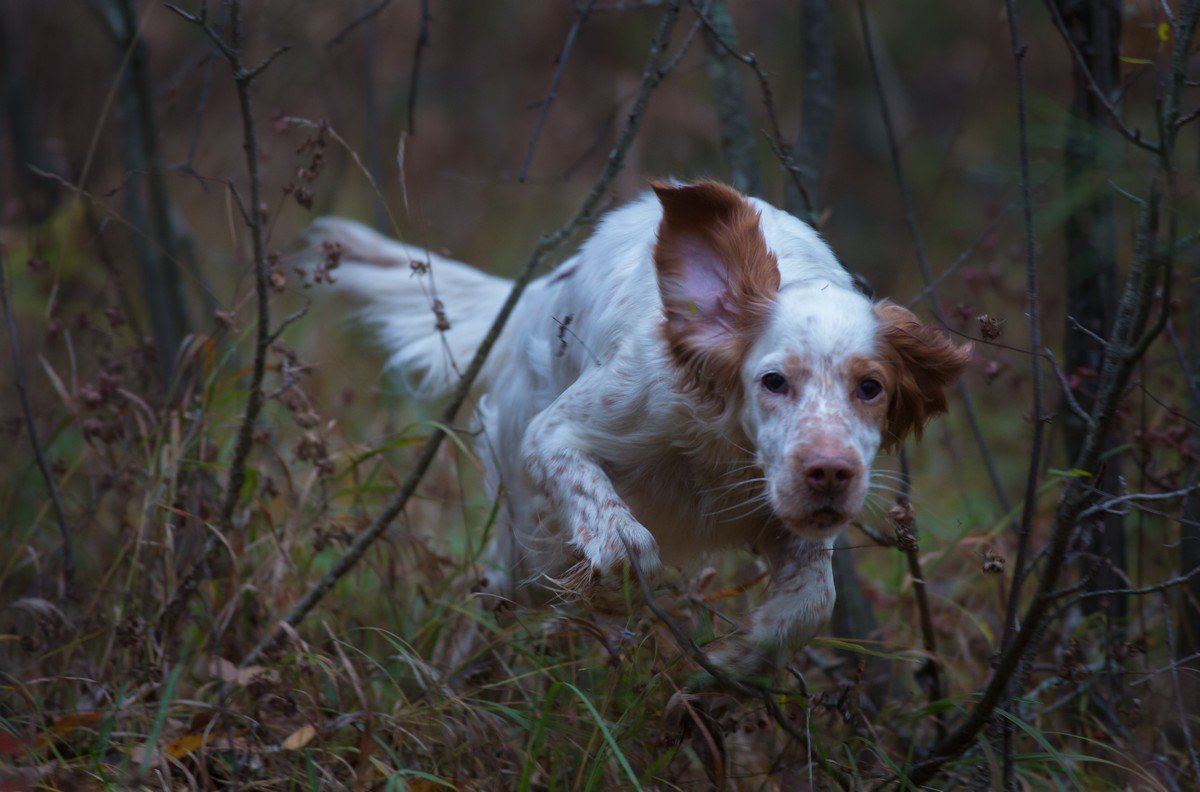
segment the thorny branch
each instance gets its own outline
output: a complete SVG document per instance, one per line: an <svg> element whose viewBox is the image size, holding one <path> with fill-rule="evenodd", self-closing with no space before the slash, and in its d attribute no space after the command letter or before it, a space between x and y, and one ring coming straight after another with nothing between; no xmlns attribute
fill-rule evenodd
<svg viewBox="0 0 1200 792"><path fill-rule="evenodd" d="M9 293L4 258L4 248L0 245L0 299L6 318L15 379L24 419L33 449L37 466L45 482L52 501L62 543L63 584L68 598L74 595L75 577L71 527L68 523L53 475L44 453L29 400L26 374Z"/></svg>
<svg viewBox="0 0 1200 792"><path fill-rule="evenodd" d="M254 428L264 403L263 384L271 337L269 297L269 267L266 254L258 144L251 95L252 84L273 61L288 48L278 48L251 70L244 69L240 0L233 0L230 6L230 31L228 41L209 26L203 16L197 17L172 6L167 6L186 20L200 27L216 45L229 65L236 85L243 131L243 142L250 188L249 215L244 217L251 232L257 312L255 348L249 395L238 431L232 460L217 520L217 534L209 537L193 565L183 576L175 594L165 608L159 623L160 631L171 630L197 588L220 542L217 536L225 536L232 530L234 510L239 502L246 475L246 466L253 443Z"/></svg>
<svg viewBox="0 0 1200 792"><path fill-rule="evenodd" d="M396 495L368 527L359 534L326 575L313 584L264 639L257 644L241 661L242 668L252 664L270 650L297 624L302 621L313 608L361 558L369 547L404 510L433 461L447 434L444 428L453 424L489 354L525 289L535 276L548 255L581 227L593 222L600 201L622 166L645 113L651 94L666 75L662 60L679 14L679 2L667 2L650 48L637 93L623 129L608 157L604 168L575 214L558 230L540 239L474 356L465 370L455 392Z"/></svg>

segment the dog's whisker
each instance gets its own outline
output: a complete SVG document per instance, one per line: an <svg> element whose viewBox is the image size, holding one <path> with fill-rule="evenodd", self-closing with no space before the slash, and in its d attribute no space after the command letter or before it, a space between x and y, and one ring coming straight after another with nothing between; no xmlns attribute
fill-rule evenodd
<svg viewBox="0 0 1200 792"><path fill-rule="evenodd" d="M702 513L703 518L713 517L733 511L741 509L753 504L765 504L769 502L769 494L765 492L757 496L717 510Z"/></svg>
<svg viewBox="0 0 1200 792"><path fill-rule="evenodd" d="M744 486L751 486L762 483L766 483L768 479L764 477L757 477L751 479L741 480L726 484L702 490L699 491L704 494L731 491Z"/></svg>

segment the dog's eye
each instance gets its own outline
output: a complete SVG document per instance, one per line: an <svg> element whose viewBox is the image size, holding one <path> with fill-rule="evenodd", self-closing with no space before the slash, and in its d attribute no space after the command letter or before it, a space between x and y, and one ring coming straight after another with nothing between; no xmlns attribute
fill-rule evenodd
<svg viewBox="0 0 1200 792"><path fill-rule="evenodd" d="M882 391L883 387L877 380L871 379L865 379L858 385L857 394L862 401L871 401L877 397Z"/></svg>
<svg viewBox="0 0 1200 792"><path fill-rule="evenodd" d="M768 372L762 376L761 381L764 388L772 393L783 394L788 391L788 384L786 378L778 372Z"/></svg>

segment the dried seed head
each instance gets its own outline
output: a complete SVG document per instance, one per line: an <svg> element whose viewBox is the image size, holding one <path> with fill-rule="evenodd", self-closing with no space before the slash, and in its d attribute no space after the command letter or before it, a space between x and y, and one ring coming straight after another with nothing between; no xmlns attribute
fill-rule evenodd
<svg viewBox="0 0 1200 792"><path fill-rule="evenodd" d="M915 520L915 511L910 501L906 499L898 498L896 504L888 511L888 515L898 527L907 528L911 527Z"/></svg>
<svg viewBox="0 0 1200 792"><path fill-rule="evenodd" d="M999 320L985 313L978 316L977 319L981 336L985 341L994 341L999 338L1001 334L1002 324Z"/></svg>
<svg viewBox="0 0 1200 792"><path fill-rule="evenodd" d="M895 532L897 547L906 553L918 551L919 547L918 541L915 535L909 528L897 524Z"/></svg>
<svg viewBox="0 0 1200 792"><path fill-rule="evenodd" d="M235 318L233 312L220 310L213 311L213 316L214 320L221 329L230 332L236 332L236 327Z"/></svg>

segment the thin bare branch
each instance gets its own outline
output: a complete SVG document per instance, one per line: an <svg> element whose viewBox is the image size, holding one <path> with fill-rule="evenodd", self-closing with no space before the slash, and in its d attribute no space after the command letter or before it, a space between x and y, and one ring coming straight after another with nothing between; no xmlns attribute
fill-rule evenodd
<svg viewBox="0 0 1200 792"><path fill-rule="evenodd" d="M812 216L820 223L822 211L822 182L834 127L835 65L835 41L831 0L800 0L801 23L800 48L803 61L801 110L801 129L792 150L807 187ZM804 211L804 199L789 181L785 186L785 205L789 212L799 215Z"/></svg>
<svg viewBox="0 0 1200 792"><path fill-rule="evenodd" d="M1059 383L1062 394L1073 414L1082 421L1087 428L1092 429L1094 423L1093 419L1076 399L1071 387L1051 350L1046 349L1045 354Z"/></svg>
<svg viewBox="0 0 1200 792"><path fill-rule="evenodd" d="M1072 467L1091 472L1097 471L1104 450L1103 439L1114 422L1117 409L1138 359L1128 355L1146 328L1155 288L1174 248L1173 240L1162 250L1156 249L1161 182L1170 175L1170 154L1159 152L1144 208L1138 217L1133 259L1118 307L1112 335L1105 353L1091 413L1096 425L1087 435ZM917 786L928 783L947 762L959 756L973 742L1007 692L1012 676L1025 660L1026 653L1040 641L1048 623L1058 582L1079 517L1092 496L1091 488L1082 477L1068 480L1055 513L1050 539L1036 591L1011 642L1003 649L987 684L966 717L955 730L931 749L930 758L913 767L907 778ZM1164 78L1170 86L1182 86L1187 56L1200 12L1200 2L1189 0L1181 8L1176 33L1172 71ZM1178 111L1178 103L1164 105L1176 108L1164 117L1163 128L1170 129ZM1173 138L1164 138L1164 146L1171 147ZM1080 596L1100 595L1097 591ZM1120 590L1109 590L1114 597Z"/></svg>
<svg viewBox="0 0 1200 792"><path fill-rule="evenodd" d="M325 47L327 51L331 50L343 42L346 37L358 27L377 16L385 9L389 6L392 0L380 0L382 1L361 14L353 20L334 36L327 41Z"/></svg>
<svg viewBox="0 0 1200 792"><path fill-rule="evenodd" d="M541 132L551 106L557 97L558 85L575 42L581 29L586 22L596 0L589 0L577 10L575 19L569 29L561 51L555 62L555 67L548 90L541 103L533 131L517 178L518 182L523 183L526 179Z"/></svg>
<svg viewBox="0 0 1200 792"><path fill-rule="evenodd" d="M1143 587L1127 587L1099 590L1095 590L1079 593L1061 603L1055 611L1059 613L1064 612L1085 600L1102 597L1123 596L1139 596L1163 592L1184 584L1200 576L1200 566L1187 573ZM1047 598L1062 598L1067 592L1050 592Z"/></svg>
<svg viewBox="0 0 1200 792"><path fill-rule="evenodd" d="M0 245L0 299L6 317L15 381L24 420L34 452L36 463L49 492L60 534L64 590L69 598L75 594L75 572L72 534L51 469L46 459L29 400L26 372L9 294L3 245Z"/></svg>
<svg viewBox="0 0 1200 792"><path fill-rule="evenodd" d="M1078 70L1088 83L1090 90L1108 114L1113 125L1124 137L1135 145L1153 153L1160 153L1163 148L1163 141L1152 141L1145 138L1140 130L1131 130L1125 123L1111 99L1097 83L1082 54L1076 45L1062 18L1056 0L1044 0L1056 28L1067 45Z"/></svg>
<svg viewBox="0 0 1200 792"><path fill-rule="evenodd" d="M240 661L243 667L252 664L275 646L291 628L300 623L315 606L362 557L370 546L404 510L433 461L446 435L445 427L453 425L494 345L525 289L535 276L548 255L579 228L592 222L601 198L621 168L647 108L650 96L663 78L662 60L679 14L678 2L669 2L664 9L657 32L650 48L638 91L624 127L601 173L581 205L569 221L556 231L540 239L491 326L465 371L439 422L422 449L413 467L400 486L396 495L366 529L358 535L329 571L310 587L268 634Z"/></svg>
<svg viewBox="0 0 1200 792"><path fill-rule="evenodd" d="M264 401L263 383L271 337L269 295L269 266L266 257L264 219L259 209L262 204L262 190L259 166L259 150L251 94L253 82L282 50L277 50L251 72L243 69L243 44L240 0L232 0L230 7L230 38L228 43L214 32L202 19L173 8L176 12L205 31L225 56L236 84L242 125L243 147L250 187L250 205L240 207L251 233L257 314L255 347L249 394L237 435L233 454L217 520L217 534L226 536L233 528L233 514L241 498L256 423ZM168 602L159 621L159 631L171 631L198 587L217 548L223 544L211 534L193 565L182 577L176 592Z"/></svg>
<svg viewBox="0 0 1200 792"><path fill-rule="evenodd" d="M1014 0L1006 0L1006 12L1015 72L1020 171L1020 184L1024 238L1027 310L1030 346L1034 350L1041 348L1040 299L1033 223L1025 76L1025 62L1026 48L1021 37ZM1017 622L1025 576L1032 522L1036 509L1045 422L1040 418L1044 414L1042 386L1042 362L1039 355L1030 355L1033 429L1021 517L1017 527L1018 546L1009 589L1009 596L1001 647L1010 643L1018 627ZM1006 789L1015 789L1015 726L1009 719L1003 725L1003 770ZM1006 693L1006 700L1011 703L1013 692L1010 688ZM1095 428L1089 419L1087 426Z"/></svg>
<svg viewBox="0 0 1200 792"><path fill-rule="evenodd" d="M792 738L805 744L810 744L811 735L800 731L783 712L776 697L782 692L767 686L749 684L746 680L736 679L714 664L693 640L658 603L636 556L623 534L618 534L626 549L626 559L637 582L642 598L649 609L667 628L679 647L722 688L747 698L759 699L765 706L775 722ZM828 763L823 761L822 770L843 789L853 789L844 775Z"/></svg>
<svg viewBox="0 0 1200 792"><path fill-rule="evenodd" d="M879 97L880 111L889 147L893 173L903 206L906 223L913 241L924 286L923 294L931 313L940 326L949 329L932 291L933 277L921 234L916 222L913 204L903 169L895 130L876 56L868 17L864 3L858 0L858 12L862 36L874 84ZM974 402L961 378L956 385L973 437L991 484L1001 514L1007 514L1011 508L992 455L983 434Z"/></svg>
<svg viewBox="0 0 1200 792"><path fill-rule="evenodd" d="M246 71L240 73L238 78L240 81L251 82L264 72L277 58L291 49L290 45L284 45L278 47L262 61L256 66Z"/></svg>
<svg viewBox="0 0 1200 792"><path fill-rule="evenodd" d="M407 135L411 137L416 134L415 123L415 115L420 72L424 50L428 47L430 40L429 30L431 18L429 7L429 0L420 0L420 17L417 37L414 48L407 102Z"/></svg>
<svg viewBox="0 0 1200 792"><path fill-rule="evenodd" d="M755 140L746 111L741 76L736 63L710 33L706 35L707 63L715 110L717 114L720 146L729 169L730 181L734 188L749 195L762 195L762 180L757 159ZM737 38L732 16L725 0L709 0L705 9L715 29L721 30L721 38L736 47Z"/></svg>
<svg viewBox="0 0 1200 792"><path fill-rule="evenodd" d="M817 219L813 216L814 206L806 186L803 182L801 169L792 158L791 148L784 138L779 122L771 86L768 77L753 53L742 53L737 48L714 23L698 0L689 0L691 8L701 22L711 41L717 44L734 59L741 62L752 71L757 80L770 127L769 139L773 150L788 174L801 197L804 205L806 218L815 226Z"/></svg>

